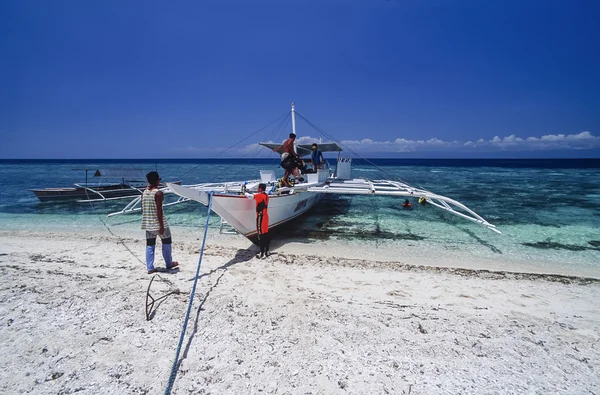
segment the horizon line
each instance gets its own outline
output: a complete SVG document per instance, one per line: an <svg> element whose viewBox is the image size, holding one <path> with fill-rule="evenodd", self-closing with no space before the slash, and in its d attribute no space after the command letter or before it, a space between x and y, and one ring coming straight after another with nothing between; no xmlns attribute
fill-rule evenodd
<svg viewBox="0 0 600 395"><path fill-rule="evenodd" d="M211 158L199 157L197 158L0 158L0 161L67 161L71 160L84 161L106 160L115 161L133 161L138 160L145 161L200 160L264 160L275 160L279 157L258 157L251 158L237 157ZM349 159L364 160L600 160L600 157L484 157L395 157L352 157Z"/></svg>

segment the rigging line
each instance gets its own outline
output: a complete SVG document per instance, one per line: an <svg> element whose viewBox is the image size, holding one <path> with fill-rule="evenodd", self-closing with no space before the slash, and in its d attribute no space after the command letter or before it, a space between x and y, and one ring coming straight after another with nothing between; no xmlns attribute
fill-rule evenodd
<svg viewBox="0 0 600 395"><path fill-rule="evenodd" d="M234 163L232 163L232 164L225 168L219 173L214 176L209 182L213 182L218 178L231 169L233 167L238 165ZM258 152L262 147L258 145L255 147L250 151L243 155L241 159L243 159L248 156L249 156L254 153L254 158ZM275 128L271 135L275 133L281 126L285 121L285 119L284 118ZM292 117L289 114L288 117Z"/></svg>
<svg viewBox="0 0 600 395"><path fill-rule="evenodd" d="M404 183L409 184L409 183L390 173L381 167L377 165L368 159L363 157L355 151L350 148L342 143L332 136L328 135L325 131L314 124L302 115L297 112L295 113L299 116L318 132L323 134L326 137L332 140L337 142L349 152L353 154L359 158L370 164L382 172L383 174L395 179Z"/></svg>
<svg viewBox="0 0 600 395"><path fill-rule="evenodd" d="M212 203L213 200L212 193L209 192L208 196L209 196L208 208L206 222L204 229L204 235L195 277L190 297L186 314L174 361L169 378L168 386L165 390L165 395L170 395L177 373L179 357L190 315L200 271L205 245L209 222Z"/></svg>
<svg viewBox="0 0 600 395"><path fill-rule="evenodd" d="M270 141L276 141L277 135L288 128L290 126L291 122L291 113L289 113L289 115L285 120L285 124L281 123L278 127L273 130L272 133L267 136L267 140ZM274 163L279 163L281 159L277 156L276 156L270 161ZM284 132L284 137L282 140L282 144L287 138Z"/></svg>
<svg viewBox="0 0 600 395"><path fill-rule="evenodd" d="M271 141L275 141L277 135L287 128L288 128L291 123L291 113L288 113L288 116L284 119L266 136L265 140L266 142ZM259 143L255 148L242 157L243 158L252 154L253 154L252 159L256 158L260 150L264 148ZM276 157L272 157L274 158L270 161L273 163L279 163L280 158ZM282 145L286 138L288 137L283 137Z"/></svg>
<svg viewBox="0 0 600 395"><path fill-rule="evenodd" d="M281 128L283 124L289 122L290 117L291 119L291 114L288 113L286 117L279 122L279 123L270 134L269 137L273 135ZM214 182L215 179L222 176L225 172L229 171L232 167L236 166L236 164L231 164L222 171L214 176L209 182ZM257 145L256 147L241 157L243 159L251 154L255 151L257 152L253 155L257 154L259 150L264 147Z"/></svg>
<svg viewBox="0 0 600 395"><path fill-rule="evenodd" d="M276 135L280 133L281 131L287 129L291 122L291 114L288 114L289 116L285 118L284 122L282 122L268 135L267 135L265 140L266 142L271 141L275 141ZM254 156L254 159L258 154L259 150L264 147L257 145L257 151ZM272 161L273 163L278 162L281 160L277 157L273 157Z"/></svg>
<svg viewBox="0 0 600 395"><path fill-rule="evenodd" d="M278 118L267 125L263 127L252 133L243 139L225 149L216 155L214 156L216 157L220 155L238 144L248 139L256 134L261 131L268 128L268 127L277 122L290 116L290 114L286 112L286 113L279 117Z"/></svg>
<svg viewBox="0 0 600 395"><path fill-rule="evenodd" d="M279 121L283 118L290 115L287 111L286 113L276 119L265 126L257 130L249 135L243 139L237 142L226 148L211 158L215 158L224 153L230 149L244 141L263 130L267 128L273 124ZM181 178L185 175L199 167L202 164L198 164L185 172L181 174L179 178Z"/></svg>
<svg viewBox="0 0 600 395"><path fill-rule="evenodd" d="M266 136L265 141L269 141L275 138L273 137L288 126L291 120L291 114L287 114L289 115L284 119ZM263 147L259 144L257 144L255 148L250 152L246 155L251 155L249 154L253 153L252 159L256 158L256 156L260 151Z"/></svg>
<svg viewBox="0 0 600 395"><path fill-rule="evenodd" d="M343 143L333 136L328 134L322 129L313 123L303 116L297 112L298 115L317 131L322 134L326 137L338 143L343 147L349 152L353 154L359 158L379 169L386 174L390 174L383 169L378 166L366 158L363 157L358 153Z"/></svg>
<svg viewBox="0 0 600 395"><path fill-rule="evenodd" d="M284 122L281 122L266 138L266 140L276 142L277 136L279 134L289 126L291 122L291 114L288 114L289 116L285 118ZM288 138L284 136L282 140L282 145L284 140Z"/></svg>
<svg viewBox="0 0 600 395"><path fill-rule="evenodd" d="M87 200L91 207L93 212L95 213L102 224L112 236L116 237L126 250L140 262L140 263L145 265L137 255L124 243L123 239L112 231L108 225L101 216L91 200L87 188L85 190Z"/></svg>

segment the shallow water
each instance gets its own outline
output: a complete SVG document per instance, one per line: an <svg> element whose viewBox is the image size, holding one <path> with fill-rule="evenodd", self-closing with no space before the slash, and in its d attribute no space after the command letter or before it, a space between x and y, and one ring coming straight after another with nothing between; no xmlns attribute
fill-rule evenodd
<svg viewBox="0 0 600 395"><path fill-rule="evenodd" d="M360 252L360 246L376 242L399 248L406 246L419 250L421 255L439 257L440 251L461 255L470 260L500 259L517 265L527 263L555 268L600 272L600 160L511 161L503 160L412 160L374 160L375 166L357 162L353 168L353 177L365 177L371 179L398 179L460 201L497 226L504 234L498 235L484 228L428 206L420 206L414 201L412 210L402 210L402 199L368 196L326 196L322 203L278 236L280 242L291 241L309 243L343 241ZM110 228L135 230L139 227L139 214L107 218L104 214L122 209L127 201L104 203L40 203L29 189L35 188L69 186L73 183L84 181L85 172L73 168L138 168L147 171L158 169L163 180L182 180L184 184L258 178L259 169L274 169L280 177L283 173L276 160L234 160L160 161L0 161L0 229L5 230L55 230L85 232L106 225ZM165 208L171 225L192 229L203 226L207 209L195 202ZM211 217L211 228L219 227L219 218Z"/></svg>

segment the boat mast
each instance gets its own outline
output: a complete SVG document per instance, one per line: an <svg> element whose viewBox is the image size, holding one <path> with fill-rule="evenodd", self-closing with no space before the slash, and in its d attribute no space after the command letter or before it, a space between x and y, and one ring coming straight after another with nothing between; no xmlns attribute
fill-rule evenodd
<svg viewBox="0 0 600 395"><path fill-rule="evenodd" d="M295 118L294 103L292 102L291 106L291 110L292 128L292 132L295 136L296 133Z"/></svg>
<svg viewBox="0 0 600 395"><path fill-rule="evenodd" d="M292 128L292 132L294 135L294 136L296 135L295 118L294 103L292 102L291 106L291 110ZM293 148L294 152L298 152L296 147L297 143L295 142L294 141Z"/></svg>

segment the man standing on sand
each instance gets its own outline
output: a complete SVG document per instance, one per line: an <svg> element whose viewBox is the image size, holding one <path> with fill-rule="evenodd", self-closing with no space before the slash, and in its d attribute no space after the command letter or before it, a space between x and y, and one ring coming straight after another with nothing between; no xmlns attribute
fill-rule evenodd
<svg viewBox="0 0 600 395"><path fill-rule="evenodd" d="M259 241L260 255L257 255L258 258L265 258L269 256L269 245L270 243L268 231L268 222L269 224L268 209L269 197L266 192L266 184L261 183L258 187L258 193L254 194L246 193L246 197L250 199L254 199L256 203L256 222L258 241Z"/></svg>
<svg viewBox="0 0 600 395"><path fill-rule="evenodd" d="M178 266L178 262L172 262L172 243L171 234L166 217L164 216L163 209L164 194L159 190L160 176L155 170L147 174L148 185L142 196L142 224L141 228L146 231L146 262L148 274L152 274L158 271L154 267L156 237L160 236L162 244L162 254L165 261L167 270L171 269Z"/></svg>

